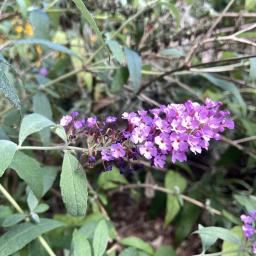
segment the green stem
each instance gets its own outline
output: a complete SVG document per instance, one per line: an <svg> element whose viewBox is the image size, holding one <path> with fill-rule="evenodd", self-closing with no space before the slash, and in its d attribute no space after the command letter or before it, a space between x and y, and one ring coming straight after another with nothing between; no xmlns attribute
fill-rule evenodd
<svg viewBox="0 0 256 256"><path fill-rule="evenodd" d="M111 39L115 38L131 21L135 19L139 16L149 8L153 5L159 1L160 0L156 0L149 2L143 9L139 11L134 15L132 16L123 23L113 34L110 38ZM104 43L96 50L88 60L86 63L86 65L90 64L98 54L100 52L106 47L106 43Z"/></svg>
<svg viewBox="0 0 256 256"><path fill-rule="evenodd" d="M24 213L24 211L22 209L15 200L4 187L0 184L0 191L13 207L20 213ZM50 247L46 241L42 236L39 236L38 239L41 244L50 256L56 256L56 255Z"/></svg>
<svg viewBox="0 0 256 256"><path fill-rule="evenodd" d="M82 71L84 70L82 68L78 68L76 69L75 69L61 76L60 76L57 78L45 84L39 86L39 90L43 90L48 87L52 85L68 78L73 76Z"/></svg>
<svg viewBox="0 0 256 256"><path fill-rule="evenodd" d="M73 146L63 145L59 145L55 146L44 146L46 147L42 146L18 146L18 150L40 150L44 151L51 150L71 150L84 152L88 152L88 150L87 149Z"/></svg>

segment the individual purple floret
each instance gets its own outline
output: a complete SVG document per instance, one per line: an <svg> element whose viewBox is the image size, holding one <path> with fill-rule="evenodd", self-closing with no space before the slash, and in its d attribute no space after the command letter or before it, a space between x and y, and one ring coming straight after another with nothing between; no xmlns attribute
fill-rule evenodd
<svg viewBox="0 0 256 256"><path fill-rule="evenodd" d="M109 124L112 123L116 122L117 118L114 116L108 116L105 121L105 122Z"/></svg>
<svg viewBox="0 0 256 256"><path fill-rule="evenodd" d="M86 123L89 128L90 128L94 127L97 122L97 118L95 117L90 117L87 119L87 123Z"/></svg>
<svg viewBox="0 0 256 256"><path fill-rule="evenodd" d="M72 116L68 115L65 116L64 115L60 121L60 125L62 125L64 127L68 126L72 121L73 120Z"/></svg>
<svg viewBox="0 0 256 256"><path fill-rule="evenodd" d="M249 211L248 215L242 214L240 217L241 221L242 219L243 224L242 228L245 238L252 242L252 251L255 255L256 253L256 236L255 238L256 230L256 212L255 210L250 212Z"/></svg>
<svg viewBox="0 0 256 256"><path fill-rule="evenodd" d="M49 73L47 68L45 67L41 67L39 70L39 74L42 76L47 76L48 74Z"/></svg>

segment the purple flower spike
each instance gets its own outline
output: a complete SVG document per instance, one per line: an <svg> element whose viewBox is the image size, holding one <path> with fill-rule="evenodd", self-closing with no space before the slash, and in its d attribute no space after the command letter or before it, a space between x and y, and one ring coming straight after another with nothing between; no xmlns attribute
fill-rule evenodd
<svg viewBox="0 0 256 256"><path fill-rule="evenodd" d="M105 121L105 122L109 124L112 123L116 122L117 118L114 116L108 116Z"/></svg>

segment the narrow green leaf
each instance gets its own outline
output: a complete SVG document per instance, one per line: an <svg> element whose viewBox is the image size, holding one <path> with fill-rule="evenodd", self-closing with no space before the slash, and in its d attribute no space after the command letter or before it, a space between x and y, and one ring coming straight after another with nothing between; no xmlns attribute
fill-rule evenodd
<svg viewBox="0 0 256 256"><path fill-rule="evenodd" d="M139 256L139 253L137 249L130 247L128 248L127 248L121 252L120 256Z"/></svg>
<svg viewBox="0 0 256 256"><path fill-rule="evenodd" d="M227 254L229 256L249 256L250 254L244 251L245 250L241 251L241 245L239 244L226 241L224 241L222 245L222 251L223 255ZM243 232L241 227L240 226L236 226L230 230L233 233L238 236L242 239L243 237Z"/></svg>
<svg viewBox="0 0 256 256"><path fill-rule="evenodd" d="M15 154L15 153L17 149L17 145L14 143L10 141L6 140L0 140L0 178L4 173L4 172L8 167L11 163Z"/></svg>
<svg viewBox="0 0 256 256"><path fill-rule="evenodd" d="M125 53L129 71L130 76L133 83L133 88L135 92L139 91L141 84L141 74L142 64L141 57L135 52L127 48L125 48Z"/></svg>
<svg viewBox="0 0 256 256"><path fill-rule="evenodd" d="M208 233L200 233L200 230L203 230L204 228L203 226L199 224L198 228L199 230L199 235L201 239L202 243L203 251L205 252L217 241L217 237Z"/></svg>
<svg viewBox="0 0 256 256"><path fill-rule="evenodd" d="M72 215L77 216L84 216L86 212L88 195L87 186L86 176L84 171L81 165L75 157L69 152L65 152L62 168L60 183L62 197L68 212Z"/></svg>
<svg viewBox="0 0 256 256"><path fill-rule="evenodd" d="M5 227L10 227L17 224L26 218L26 215L25 214L17 213L18 214L13 214L9 216L3 221L2 226Z"/></svg>
<svg viewBox="0 0 256 256"><path fill-rule="evenodd" d="M222 240L231 242L232 243L241 244L241 239L231 231L227 229L220 227L204 227L195 232L201 235L207 235L210 237L214 238L214 237Z"/></svg>
<svg viewBox="0 0 256 256"><path fill-rule="evenodd" d="M29 190L27 200L28 207L29 207L31 213L35 208L36 208L39 203L39 201L34 194L32 190Z"/></svg>
<svg viewBox="0 0 256 256"><path fill-rule="evenodd" d="M126 64L125 63L125 56L122 48L120 44L115 40L110 40L106 41L106 42L112 53L115 59L122 65Z"/></svg>
<svg viewBox="0 0 256 256"><path fill-rule="evenodd" d="M129 72L127 68L128 67L122 67L118 69L117 69L115 73L114 77L111 84L111 91L115 93L121 91L121 88L122 90L124 84L128 81L129 76Z"/></svg>
<svg viewBox="0 0 256 256"><path fill-rule="evenodd" d="M185 56L185 54L183 50L175 48L167 48L169 49L165 49L160 52L163 56L164 55L176 57L180 57Z"/></svg>
<svg viewBox="0 0 256 256"><path fill-rule="evenodd" d="M26 182L39 200L43 194L43 172L39 162L20 151L17 151L14 156L12 163L11 162L10 168L14 169L17 172L18 176Z"/></svg>
<svg viewBox="0 0 256 256"><path fill-rule="evenodd" d="M61 52L71 56L74 56L80 59L82 59L72 51L66 47L62 45L55 43L52 42L48 40L44 39L37 38L34 38L30 39L22 39L14 41L13 42L13 43L8 46L25 45L33 45L38 44L49 48L53 50Z"/></svg>
<svg viewBox="0 0 256 256"><path fill-rule="evenodd" d="M111 172L102 172L99 177L98 180L98 184L100 188L105 189L112 189L117 187L121 184L126 184L128 183L126 179L123 175L121 175L119 170L115 167L114 166Z"/></svg>
<svg viewBox="0 0 256 256"><path fill-rule="evenodd" d="M33 112L36 113L37 113L51 120L52 118L52 111L50 103L48 98L44 93L38 92L40 93L36 93L33 97ZM44 145L48 145L50 141L50 129L48 128L46 128L41 131L40 132L41 139Z"/></svg>
<svg viewBox="0 0 256 256"><path fill-rule="evenodd" d="M121 244L126 246L130 246L138 249L144 251L150 255L153 255L154 253L154 251L151 245L147 243L141 239L137 237L133 236L131 236L126 238L125 238L121 240Z"/></svg>
<svg viewBox="0 0 256 256"><path fill-rule="evenodd" d="M21 105L20 100L15 89L10 83L4 71L3 65L5 64L0 63L0 91L2 91L5 96L16 108L20 110L21 109Z"/></svg>
<svg viewBox="0 0 256 256"><path fill-rule="evenodd" d="M177 189L178 191L177 192L181 193L185 190L187 183L185 179L178 173L171 171L167 173L165 177L165 188L175 192ZM178 197L178 196L168 194L167 199L167 207L165 219L165 225L169 224L175 217L178 213L180 210L180 203Z"/></svg>
<svg viewBox="0 0 256 256"><path fill-rule="evenodd" d="M27 15L27 4L25 0L16 0L17 3L19 7L19 9L21 12L23 17L26 17Z"/></svg>
<svg viewBox="0 0 256 256"><path fill-rule="evenodd" d="M57 176L58 172L57 168L53 166L44 166L43 168L42 166L43 186L43 195L51 188Z"/></svg>
<svg viewBox="0 0 256 256"><path fill-rule="evenodd" d="M45 128L50 127L55 125L52 121L41 115L36 113L26 115L22 121L20 129L19 138L19 144L21 145L28 136L32 134L40 131Z"/></svg>
<svg viewBox="0 0 256 256"><path fill-rule="evenodd" d="M100 31L92 15L88 10L82 0L73 0L77 7L80 11L82 15L82 16L89 24L95 32L97 35L102 44L105 45L105 43Z"/></svg>
<svg viewBox="0 0 256 256"><path fill-rule="evenodd" d="M20 250L21 249L30 242L42 234L54 229L62 226L63 224L57 221L48 219L41 219L41 220L39 224L27 223L23 223L15 226L6 233L0 237L0 256L8 256Z"/></svg>
<svg viewBox="0 0 256 256"><path fill-rule="evenodd" d="M39 9L34 9L36 10L32 10L29 15L29 20L32 26L33 30L33 37L38 38L43 38L45 39L49 38L49 28L50 24L48 15L43 11Z"/></svg>
<svg viewBox="0 0 256 256"><path fill-rule="evenodd" d="M41 213L46 212L49 208L50 207L46 204L42 203L43 204L39 204L34 210L35 213Z"/></svg>
<svg viewBox="0 0 256 256"><path fill-rule="evenodd" d="M256 79L256 58L251 58L250 61L250 71L249 75L252 82L254 82L255 85Z"/></svg>
<svg viewBox="0 0 256 256"><path fill-rule="evenodd" d="M256 197L252 196L236 195L234 195L235 200L241 205L249 212L255 210L256 208Z"/></svg>
<svg viewBox="0 0 256 256"><path fill-rule="evenodd" d="M101 220L98 224L95 230L93 240L93 246L94 256L102 256L104 253L107 247L109 236L108 227L105 220Z"/></svg>
<svg viewBox="0 0 256 256"><path fill-rule="evenodd" d="M241 107L245 113L246 108L246 104L243 99L240 93L240 92L236 86L231 82L218 78L213 75L207 74L201 74L201 76L205 78L218 87L224 90L228 91L233 94L237 101L241 106Z"/></svg>
<svg viewBox="0 0 256 256"><path fill-rule="evenodd" d="M171 246L166 246L164 245L160 247L157 251L154 256L176 256L176 254L174 250Z"/></svg>
<svg viewBox="0 0 256 256"><path fill-rule="evenodd" d="M55 126L51 128L52 132L56 134L58 136L65 142L67 142L68 139L67 136L66 132L63 126L59 125L55 125Z"/></svg>
<svg viewBox="0 0 256 256"><path fill-rule="evenodd" d="M73 234L72 243L72 252L71 256L92 256L91 247L88 240L86 238L80 231L76 230L75 230Z"/></svg>

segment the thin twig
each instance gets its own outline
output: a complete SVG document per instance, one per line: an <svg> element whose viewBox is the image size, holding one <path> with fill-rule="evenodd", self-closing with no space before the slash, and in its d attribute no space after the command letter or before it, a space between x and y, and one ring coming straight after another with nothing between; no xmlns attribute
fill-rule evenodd
<svg viewBox="0 0 256 256"><path fill-rule="evenodd" d="M183 200L193 204L201 208L205 209L214 214L218 215L222 215L221 211L218 210L206 205L203 203L197 200L185 195L181 194L177 194L177 192L161 187L157 186L159 185L148 184L144 183L145 184L129 184L120 186L119 188L114 190L110 191L110 193L114 193L123 191L124 190L134 189L143 188L145 189L148 188L158 191L163 192L167 194L176 195L180 196Z"/></svg>
<svg viewBox="0 0 256 256"><path fill-rule="evenodd" d="M24 213L24 211L22 209L15 200L4 187L0 184L0 191L4 196L16 210L20 213ZM38 236L38 239L41 244L50 256L56 256L56 255L50 247L47 242L42 236Z"/></svg>

